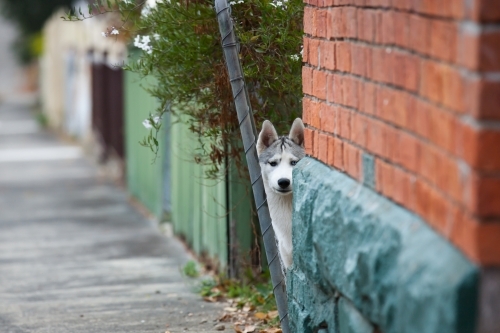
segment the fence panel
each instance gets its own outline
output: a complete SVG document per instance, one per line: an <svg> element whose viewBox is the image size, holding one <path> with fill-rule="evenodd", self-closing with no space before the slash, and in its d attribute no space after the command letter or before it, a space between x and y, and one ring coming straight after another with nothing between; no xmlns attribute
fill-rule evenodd
<svg viewBox="0 0 500 333"><path fill-rule="evenodd" d="M161 218L163 211L163 160L169 152L163 141L164 137L162 132L158 139L161 147L166 149L161 149L156 161L154 161L155 156L149 149L138 144L148 133L142 124L143 120L156 110L157 104L157 100L148 94L141 86L151 84L153 79L140 79L138 75L126 70L124 82L125 98L125 129L126 133L125 137L126 157L126 178L129 191L136 198L152 212L157 218ZM169 126L167 124L161 128L164 130Z"/></svg>

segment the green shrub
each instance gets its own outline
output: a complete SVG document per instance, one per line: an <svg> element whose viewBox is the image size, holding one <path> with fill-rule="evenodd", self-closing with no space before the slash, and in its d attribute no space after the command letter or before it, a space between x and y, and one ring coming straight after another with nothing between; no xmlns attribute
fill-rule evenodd
<svg viewBox="0 0 500 333"><path fill-rule="evenodd" d="M146 5L129 0L116 2L110 6L121 13L124 25L120 27L110 27L105 35L113 38L111 31L115 29L122 33L135 33L134 45L143 50L139 60L127 64L126 68L145 76L153 75L159 84L147 90L161 101L156 116L160 116L165 112L182 113L188 116L190 130L198 136L202 151L196 152L197 162L211 165L210 174L216 175L228 156L239 162L242 148L238 145L239 132L233 99L222 51L220 35L213 0L166 0L159 2L152 8ZM290 0L286 2L263 0L232 1L232 14L240 44L240 56L257 125L265 119L270 119L279 131L287 131L291 123L301 112L301 57L303 5L301 0ZM150 118L151 132L142 143L156 151L158 126ZM113 10L105 5L97 8L102 11ZM83 19L70 14L66 19Z"/></svg>

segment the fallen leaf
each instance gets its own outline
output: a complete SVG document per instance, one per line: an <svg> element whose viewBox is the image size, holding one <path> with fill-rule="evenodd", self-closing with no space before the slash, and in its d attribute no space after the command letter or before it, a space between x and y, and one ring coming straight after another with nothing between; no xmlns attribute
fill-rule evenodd
<svg viewBox="0 0 500 333"><path fill-rule="evenodd" d="M278 315L278 311L269 311L267 315L269 317L267 318L273 319L277 317Z"/></svg>
<svg viewBox="0 0 500 333"><path fill-rule="evenodd" d="M224 311L232 312L236 312L238 309L234 307L227 307L223 309L225 310Z"/></svg>
<svg viewBox="0 0 500 333"><path fill-rule="evenodd" d="M241 333L250 333L254 332L256 328L254 327L256 326L251 325L249 326L245 326L245 328L243 332Z"/></svg>
<svg viewBox="0 0 500 333"><path fill-rule="evenodd" d="M261 330L260 329L260 333L282 333L282 330L279 328L269 328Z"/></svg>
<svg viewBox="0 0 500 333"><path fill-rule="evenodd" d="M255 317L262 320L267 318L268 314L266 314L262 312L258 312L254 314Z"/></svg>

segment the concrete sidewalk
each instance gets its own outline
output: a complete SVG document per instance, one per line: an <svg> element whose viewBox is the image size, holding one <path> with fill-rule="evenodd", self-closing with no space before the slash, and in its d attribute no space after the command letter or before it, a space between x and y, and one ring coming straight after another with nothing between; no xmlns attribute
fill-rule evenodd
<svg viewBox="0 0 500 333"><path fill-rule="evenodd" d="M42 332L53 333L158 332L215 332L214 321L220 314L223 305L203 302L198 294L193 293L194 285L181 276L180 269L190 257L177 239L162 236L154 222L148 221L128 204L126 192L98 177L96 168L84 159L80 148L59 142L51 135L39 129L26 106L0 104L0 333Z"/></svg>

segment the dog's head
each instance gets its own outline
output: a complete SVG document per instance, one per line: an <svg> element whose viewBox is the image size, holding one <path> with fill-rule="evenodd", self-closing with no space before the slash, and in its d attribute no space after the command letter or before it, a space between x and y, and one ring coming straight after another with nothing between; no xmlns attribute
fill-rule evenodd
<svg viewBox="0 0 500 333"><path fill-rule="evenodd" d="M257 142L257 151L264 181L273 192L283 195L288 195L292 193L292 170L296 163L305 156L304 143L304 126L302 120L297 117L292 125L289 135L279 137L274 127L270 121L265 120Z"/></svg>

